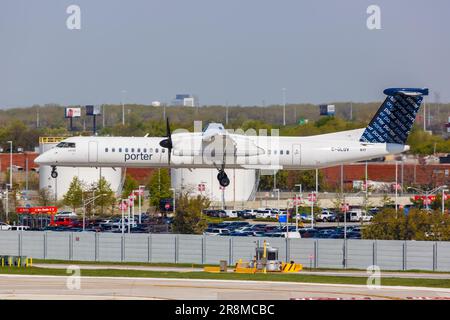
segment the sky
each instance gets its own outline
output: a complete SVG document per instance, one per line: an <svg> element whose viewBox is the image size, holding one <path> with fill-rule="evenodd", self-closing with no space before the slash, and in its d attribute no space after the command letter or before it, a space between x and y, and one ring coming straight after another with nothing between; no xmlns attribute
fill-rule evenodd
<svg viewBox="0 0 450 320"><path fill-rule="evenodd" d="M38 1L2 0L0 6L0 108L52 103L76 105L126 102L148 104L156 100L169 103L177 93L197 94L201 104L266 105L282 103L284 87L287 103L323 103L343 101L367 102L383 100L383 89L390 87L430 87L430 101L450 102L450 1L446 0L228 0L70 0L42 0ZM80 7L80 29L71 30L66 25L70 15L66 11L71 4ZM369 5L377 5L380 9L380 29L370 30L367 26Z"/></svg>

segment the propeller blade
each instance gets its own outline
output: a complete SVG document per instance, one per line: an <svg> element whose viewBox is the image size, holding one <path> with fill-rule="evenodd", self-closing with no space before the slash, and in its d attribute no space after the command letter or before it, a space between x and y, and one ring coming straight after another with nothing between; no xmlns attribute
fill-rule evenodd
<svg viewBox="0 0 450 320"><path fill-rule="evenodd" d="M171 152L173 148L173 144L172 142L170 126L169 122L169 118L166 118L166 139L161 140L160 143L159 143L161 147L168 149L168 163L170 167L171 159Z"/></svg>

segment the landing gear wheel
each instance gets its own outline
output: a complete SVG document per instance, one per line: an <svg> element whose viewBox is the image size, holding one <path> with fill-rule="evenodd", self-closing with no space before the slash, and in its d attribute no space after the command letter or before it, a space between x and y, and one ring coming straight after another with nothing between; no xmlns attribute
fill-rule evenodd
<svg viewBox="0 0 450 320"><path fill-rule="evenodd" d="M58 174L56 170L56 167L52 167L51 176L52 178L56 179L58 176Z"/></svg>
<svg viewBox="0 0 450 320"><path fill-rule="evenodd" d="M220 185L223 187L227 187L230 183L230 181L227 175L225 173L224 175L219 181Z"/></svg>

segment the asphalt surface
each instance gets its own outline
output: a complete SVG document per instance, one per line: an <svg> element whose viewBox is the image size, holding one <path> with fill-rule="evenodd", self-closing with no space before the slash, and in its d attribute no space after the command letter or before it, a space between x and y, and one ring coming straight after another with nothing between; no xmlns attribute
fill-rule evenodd
<svg viewBox="0 0 450 320"><path fill-rule="evenodd" d="M91 270L106 269L132 270L147 271L151 271L198 272L203 271L203 268L175 267L149 266L116 265L98 265L81 264L77 265L81 269ZM379 274L383 277L405 278L426 279L450 279L450 273L437 273L399 272L383 271ZM371 275L364 271L350 271L346 270L338 271L324 271L318 270L316 271L301 271L298 275L310 275L333 276L360 277L367 277ZM64 269L74 264L56 264L34 263L33 267L57 269ZM232 268L227 271L232 272Z"/></svg>
<svg viewBox="0 0 450 320"><path fill-rule="evenodd" d="M378 289L371 289L366 286L358 285L344 285L250 281L222 280L212 280L141 278L98 277L79 277L79 288L73 286L77 281L69 277L57 276L2 275L0 277L0 299L50 299L54 300L75 299L100 299L176 299L215 300L240 299L263 300L272 299L276 300L343 299L369 299L373 300L386 299L450 299L450 289L403 287L382 287Z"/></svg>

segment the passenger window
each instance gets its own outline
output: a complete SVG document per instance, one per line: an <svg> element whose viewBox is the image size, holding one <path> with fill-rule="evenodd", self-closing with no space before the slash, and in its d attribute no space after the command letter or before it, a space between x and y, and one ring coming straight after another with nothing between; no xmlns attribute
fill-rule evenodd
<svg viewBox="0 0 450 320"><path fill-rule="evenodd" d="M162 152L163 153L165 153L165 149L163 147Z"/></svg>
<svg viewBox="0 0 450 320"><path fill-rule="evenodd" d="M153 149L151 147L149 150L150 153L153 153Z"/></svg>
<svg viewBox="0 0 450 320"><path fill-rule="evenodd" d="M289 155L289 150L286 150L286 155Z"/></svg>
<svg viewBox="0 0 450 320"><path fill-rule="evenodd" d="M128 153L128 148L125 148L125 152Z"/></svg>
<svg viewBox="0 0 450 320"><path fill-rule="evenodd" d="M118 151L120 154L122 152L122 148L119 148Z"/></svg>
<svg viewBox="0 0 450 320"><path fill-rule="evenodd" d="M271 155L271 150L269 149L268 151L268 155Z"/></svg>
<svg viewBox="0 0 450 320"><path fill-rule="evenodd" d="M280 150L280 155L283 155L283 150Z"/></svg>
<svg viewBox="0 0 450 320"><path fill-rule="evenodd" d="M159 149L157 148L155 148L155 152L158 153L159 151Z"/></svg>
<svg viewBox="0 0 450 320"><path fill-rule="evenodd" d="M138 147L137 152L140 153L140 148L139 149Z"/></svg>
<svg viewBox="0 0 450 320"><path fill-rule="evenodd" d="M144 153L147 153L147 149L145 147L143 150Z"/></svg>
<svg viewBox="0 0 450 320"><path fill-rule="evenodd" d="M134 148L131 148L131 153L134 153Z"/></svg>
<svg viewBox="0 0 450 320"><path fill-rule="evenodd" d="M111 152L115 152L115 148L113 148L112 147Z"/></svg>
<svg viewBox="0 0 450 320"><path fill-rule="evenodd" d="M277 150L274 150L274 154L276 155L277 154Z"/></svg>
<svg viewBox="0 0 450 320"><path fill-rule="evenodd" d="M108 148L105 148L105 152L108 152Z"/></svg>

